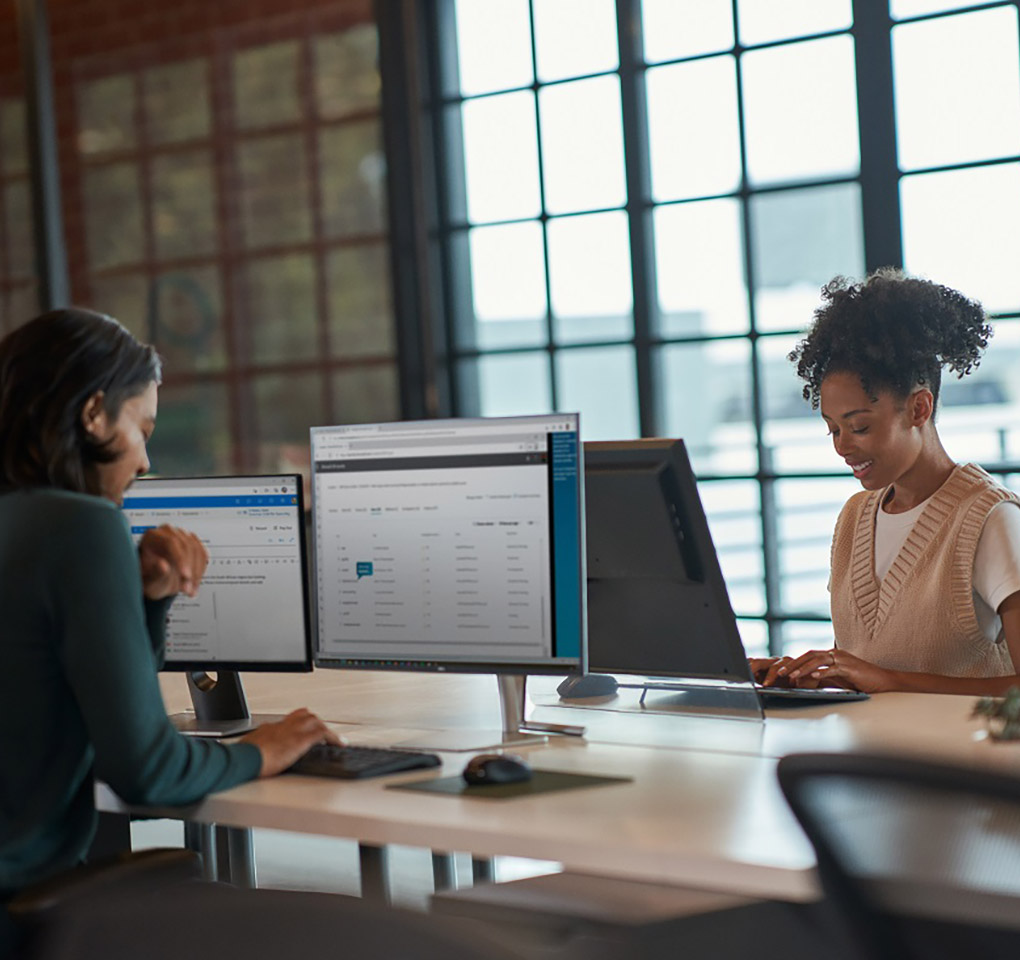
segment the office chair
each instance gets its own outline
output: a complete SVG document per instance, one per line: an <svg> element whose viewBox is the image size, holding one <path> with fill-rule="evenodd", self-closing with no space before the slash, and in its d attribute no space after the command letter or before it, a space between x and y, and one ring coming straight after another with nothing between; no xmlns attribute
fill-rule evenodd
<svg viewBox="0 0 1020 960"><path fill-rule="evenodd" d="M451 921L334 894L271 890L243 890L220 883L183 884L163 893L119 894L63 914L59 923L48 928L47 935L32 960L132 960L221 960L225 957L242 957L246 960L299 960L303 957L372 960L521 960L518 956Z"/></svg>
<svg viewBox="0 0 1020 960"><path fill-rule="evenodd" d="M134 852L127 852L94 860L26 888L6 904L6 908L22 955L31 956L49 927L59 922L64 914L129 892L135 895L153 891L164 891L176 885L197 880L202 876L201 858L190 850L171 848L155 848Z"/></svg>
<svg viewBox="0 0 1020 960"><path fill-rule="evenodd" d="M836 935L864 957L893 960L980 957L984 960L1016 956L1020 948L1020 778L981 770L889 756L805 754L783 757L778 766L779 782L786 798L815 849L821 883L843 927Z"/></svg>

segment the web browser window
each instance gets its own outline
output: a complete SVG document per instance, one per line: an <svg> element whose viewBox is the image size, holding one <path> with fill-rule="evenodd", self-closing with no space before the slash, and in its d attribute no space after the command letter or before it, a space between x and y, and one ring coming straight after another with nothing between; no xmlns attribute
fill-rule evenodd
<svg viewBox="0 0 1020 960"><path fill-rule="evenodd" d="M319 629L318 657L351 665L440 666L447 664L577 663L580 654L581 614L579 453L577 415L461 420L313 428L312 435L317 598Z"/></svg>
<svg viewBox="0 0 1020 960"><path fill-rule="evenodd" d="M166 632L166 663L207 664L211 669L218 663L295 663L308 659L300 479L294 475L238 478L145 479L134 483L124 498L124 509L137 542L148 529L168 524L191 531L199 537L209 553L209 562L197 597L178 596L171 607Z"/></svg>

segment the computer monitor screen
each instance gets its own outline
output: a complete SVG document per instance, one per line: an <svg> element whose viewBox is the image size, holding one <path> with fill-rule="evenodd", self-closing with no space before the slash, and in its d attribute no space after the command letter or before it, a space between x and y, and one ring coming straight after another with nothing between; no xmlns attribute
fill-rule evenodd
<svg viewBox="0 0 1020 960"><path fill-rule="evenodd" d="M529 417L445 420L312 428L311 437L314 476L313 505L318 621L317 666L513 673L566 673L583 667L585 648L581 460L576 413Z"/></svg>
<svg viewBox="0 0 1020 960"><path fill-rule="evenodd" d="M650 677L750 679L749 670L687 453L681 440L652 440L586 443L584 447L587 533L589 664L593 672L638 674Z"/></svg>
<svg viewBox="0 0 1020 960"><path fill-rule="evenodd" d="M155 479L138 480L126 493L123 506L136 541L147 529L167 524L191 531L201 539L210 556L197 597L178 596L171 607L167 626L165 670L200 670L291 671L312 669L301 478L295 475L270 476Z"/></svg>

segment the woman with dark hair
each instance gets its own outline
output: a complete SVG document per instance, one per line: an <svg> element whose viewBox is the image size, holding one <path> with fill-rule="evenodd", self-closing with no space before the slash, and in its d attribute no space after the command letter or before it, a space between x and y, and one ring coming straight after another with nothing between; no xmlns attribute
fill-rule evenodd
<svg viewBox="0 0 1020 960"><path fill-rule="evenodd" d="M141 344L114 319L89 311L65 308L38 317L0 340L0 702L0 922L5 919L4 902L24 887L83 861L95 829L94 777L105 779L128 803L181 805L253 778L282 772L316 741L338 740L318 718L304 710L262 727L232 746L179 736L166 717L156 675L163 652L165 617L175 594L197 592L208 557L195 535L166 526L145 533L136 550L119 506L130 483L150 468L145 446L155 427L160 364L152 347Z"/></svg>
<svg viewBox="0 0 1020 960"><path fill-rule="evenodd" d="M1020 499L973 463L956 464L943 447L935 422L943 366L963 377L976 367L993 331L980 305L952 289L886 269L857 284L838 277L823 289L823 302L805 339L789 354L805 384L804 397L823 415L836 451L865 489L848 500L837 520L831 551L830 595L835 643L832 649L809 652L801 656L751 661L754 672L766 684L847 686L871 693L890 690L988 695L1002 694L1020 679Z"/></svg>

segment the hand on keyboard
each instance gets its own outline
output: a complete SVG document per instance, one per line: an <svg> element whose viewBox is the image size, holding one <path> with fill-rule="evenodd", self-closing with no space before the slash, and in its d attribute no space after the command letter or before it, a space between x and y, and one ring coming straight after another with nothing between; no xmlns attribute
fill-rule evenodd
<svg viewBox="0 0 1020 960"><path fill-rule="evenodd" d="M321 741L331 744L341 745L343 741L318 717L306 709L299 709L289 714L280 721L261 725L241 739L258 747L262 755L262 764L259 777L269 777L285 771L314 744Z"/></svg>
<svg viewBox="0 0 1020 960"><path fill-rule="evenodd" d="M329 743L318 743L313 746L285 772L289 773L350 779L378 776L413 769L438 766L441 762L437 755L429 753L360 746L340 746Z"/></svg>

